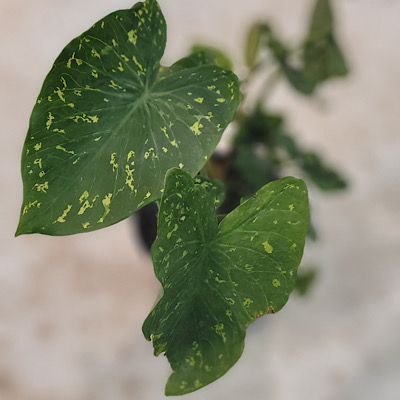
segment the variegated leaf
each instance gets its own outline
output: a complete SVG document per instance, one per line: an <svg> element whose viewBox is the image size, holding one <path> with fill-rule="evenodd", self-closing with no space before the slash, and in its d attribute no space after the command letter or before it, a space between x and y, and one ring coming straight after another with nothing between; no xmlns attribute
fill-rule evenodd
<svg viewBox="0 0 400 400"><path fill-rule="evenodd" d="M160 207L158 239L153 244L152 251L155 273L163 287L163 294L143 325L143 332L148 340L152 339L156 355L163 353L167 356L173 370L166 387L166 395L179 395L194 391L214 381L227 372L242 355L247 325L258 317L268 313L276 312L283 307L295 285L296 273L302 256L309 218L306 186L302 181L294 178L286 178L270 183L262 188L251 198L232 211L218 226L214 207L213 194L200 185L196 185L191 177L184 171L173 169L167 174L165 188Z"/></svg>
<svg viewBox="0 0 400 400"><path fill-rule="evenodd" d="M32 114L22 157L22 174L24 185L24 195L17 235L36 232L54 235L63 235L94 230L113 224L127 217L144 205L160 198L166 171L172 167L183 168L193 176L200 170L213 151L227 125L231 120L240 100L237 77L233 74L207 62L209 58L203 54L169 68L159 68L166 42L166 23L156 0L148 0L143 3L138 3L131 9L114 12L95 24L87 31L67 45L60 55L46 78Z"/></svg>

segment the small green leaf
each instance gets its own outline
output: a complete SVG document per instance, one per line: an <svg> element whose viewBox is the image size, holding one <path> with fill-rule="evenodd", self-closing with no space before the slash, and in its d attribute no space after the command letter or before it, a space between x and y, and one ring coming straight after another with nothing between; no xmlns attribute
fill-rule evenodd
<svg viewBox="0 0 400 400"><path fill-rule="evenodd" d="M293 162L306 173L311 180L322 190L338 190L346 188L347 184L345 179L338 171L326 164L317 153L302 149L293 136L287 132L281 116L269 114L262 110L258 110L246 118L235 141L235 155L233 163L244 179L244 182L237 182L237 186L244 187L248 186L253 192L258 189L263 181L271 180L267 172L274 173L274 166L279 167L280 163ZM265 152L260 152L264 146L266 147Z"/></svg>
<svg viewBox="0 0 400 400"><path fill-rule="evenodd" d="M315 81L305 74L303 70L298 68L291 67L287 62L282 62L281 66L282 70L291 86L299 92L303 94L308 95L312 94L314 90L316 85Z"/></svg>
<svg viewBox="0 0 400 400"><path fill-rule="evenodd" d="M332 168L324 164L320 157L316 153L310 152L306 152L301 155L299 160L301 168L306 172L311 180L317 185L319 189L324 190L338 190L345 189L347 186L345 179L336 171Z"/></svg>
<svg viewBox="0 0 400 400"><path fill-rule="evenodd" d="M314 91L315 85L313 79L305 75L302 68L291 66L291 52L288 48L278 37L271 27L267 25L263 25L263 32L267 39L266 43L271 51L272 54L276 61L279 65L284 75L293 88L297 90L297 91L306 95L310 95Z"/></svg>
<svg viewBox="0 0 400 400"><path fill-rule="evenodd" d="M192 392L218 379L232 367L242 354L247 325L261 315L276 312L283 307L295 285L296 272L302 255L309 217L306 185L296 178L287 178L267 184L253 196L230 213L218 226L215 211L213 196L200 185L195 185L193 179L184 171L173 169L167 174L165 188L160 207L158 237L151 248L156 276L163 286L163 294L143 325L143 333L148 340L152 339L156 355L163 353L167 356L173 370L166 387L166 395L178 395Z"/></svg>
<svg viewBox="0 0 400 400"><path fill-rule="evenodd" d="M343 55L336 42L336 40L332 34L322 39L314 41L310 41L306 44L304 52L304 75L305 79L313 80L317 83L322 82L328 79L336 76L340 77L348 74L348 68Z"/></svg>
<svg viewBox="0 0 400 400"><path fill-rule="evenodd" d="M311 19L310 28L310 33L317 35L317 34L322 35L328 34L333 30L334 24L332 11L330 3L330 0L316 0L314 8Z"/></svg>
<svg viewBox="0 0 400 400"><path fill-rule="evenodd" d="M229 70L233 70L233 64L231 60L227 55L226 53L221 50L211 46L209 46L202 44L197 44L192 46L192 50L191 48L192 53L205 52L209 54L212 54L215 58L215 64L222 68Z"/></svg>
<svg viewBox="0 0 400 400"><path fill-rule="evenodd" d="M344 76L349 72L343 55L336 41L334 33L334 19L329 0L317 0L311 20L309 33L304 46L304 79L315 82L317 84L335 76Z"/></svg>
<svg viewBox="0 0 400 400"><path fill-rule="evenodd" d="M181 59L172 65L173 66L167 67L161 66L160 71L158 77L159 80L164 78L175 73L185 70L185 69L198 67L204 65L216 65L216 61L215 56L211 53L206 52L202 51L200 52L194 53L186 57Z"/></svg>
<svg viewBox="0 0 400 400"><path fill-rule="evenodd" d="M260 24L256 24L251 27L247 37L246 48L246 64L249 68L253 68L255 64L260 47L260 43L263 33L263 26Z"/></svg>
<svg viewBox="0 0 400 400"><path fill-rule="evenodd" d="M22 157L22 174L24 185L24 195L17 235L36 232L54 235L63 235L95 230L115 223L127 217L143 206L161 197L166 171L172 167L183 168L193 176L200 170L212 153L224 130L231 120L240 100L237 76L204 60L184 65L176 63L175 67L159 69L166 42L166 23L156 0L148 0L128 10L117 11L105 17L65 47L46 78L33 111Z"/></svg>

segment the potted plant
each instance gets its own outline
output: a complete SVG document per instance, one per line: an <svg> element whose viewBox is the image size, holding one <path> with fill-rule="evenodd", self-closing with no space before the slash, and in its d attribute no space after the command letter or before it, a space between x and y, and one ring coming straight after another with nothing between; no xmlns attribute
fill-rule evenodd
<svg viewBox="0 0 400 400"><path fill-rule="evenodd" d="M302 256L309 220L307 189L302 180L290 177L267 182L281 175L261 167L262 179L246 172L246 159L257 162L255 155L264 146L269 155L259 165L279 166L278 148L282 148L309 173L321 160L299 149L292 138L283 132L281 119L268 113L259 105L251 112L237 111L242 99L237 75L222 66L219 55L203 49L166 67L159 64L166 44L166 23L156 0L147 0L127 10L117 11L100 20L64 48L45 80L32 114L22 156L24 195L17 235L34 233L65 235L94 231L121 221L154 201L159 205L157 237L151 248L155 274L164 288L143 326L144 337L153 341L155 355L165 353L173 370L166 387L166 395L186 394L209 384L227 372L242 355L247 325L260 316L277 312L283 307L295 286L298 266ZM301 71L291 67L290 54L266 25L257 25L251 32L248 50L248 66L255 71L259 50L266 44L278 62L280 69L297 89L308 94L320 83L338 71L310 73L315 47L324 47L328 58L332 57L332 27L322 30L313 22L312 32L304 47L304 67ZM213 153L225 129L234 118L241 123L224 177L227 193L224 197L224 187L214 179L217 162ZM318 1L316 11L323 9L326 17L328 1ZM232 196L233 182L238 180L245 182ZM338 175L327 174L338 182ZM254 126L262 123L261 131Z"/></svg>

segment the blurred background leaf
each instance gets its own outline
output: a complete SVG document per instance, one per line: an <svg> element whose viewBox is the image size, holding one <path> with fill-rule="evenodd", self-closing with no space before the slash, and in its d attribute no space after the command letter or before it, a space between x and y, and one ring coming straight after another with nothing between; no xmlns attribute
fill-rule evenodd
<svg viewBox="0 0 400 400"><path fill-rule="evenodd" d="M317 84L336 76L344 76L348 74L348 69L342 52L337 43L334 32L334 18L329 0L317 0L315 8L311 20L309 32L304 44L304 53L303 57L304 67L304 74L306 78L313 81Z"/></svg>
<svg viewBox="0 0 400 400"><path fill-rule="evenodd" d="M304 268L304 267L300 269L297 275L295 290L299 295L303 296L307 295L315 282L316 279L318 274L317 269L318 268L312 267L313 268L308 267Z"/></svg>
<svg viewBox="0 0 400 400"><path fill-rule="evenodd" d="M196 44L192 46L191 51L193 53L204 52L209 54L213 54L215 58L215 63L220 67L229 70L233 70L233 64L231 60L226 53L214 47L201 44Z"/></svg>

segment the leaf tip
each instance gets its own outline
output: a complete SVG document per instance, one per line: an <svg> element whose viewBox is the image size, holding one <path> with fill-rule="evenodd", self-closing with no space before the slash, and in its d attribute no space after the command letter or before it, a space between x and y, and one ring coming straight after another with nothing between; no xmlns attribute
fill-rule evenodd
<svg viewBox="0 0 400 400"><path fill-rule="evenodd" d="M179 396L191 393L203 387L204 385L200 383L200 381L196 378L194 385L193 385L175 372L170 375L170 376L166 384L165 389L165 396Z"/></svg>
<svg viewBox="0 0 400 400"><path fill-rule="evenodd" d="M31 233L27 231L21 223L20 221L19 225L18 225L14 235L14 237L22 236L20 235Z"/></svg>

